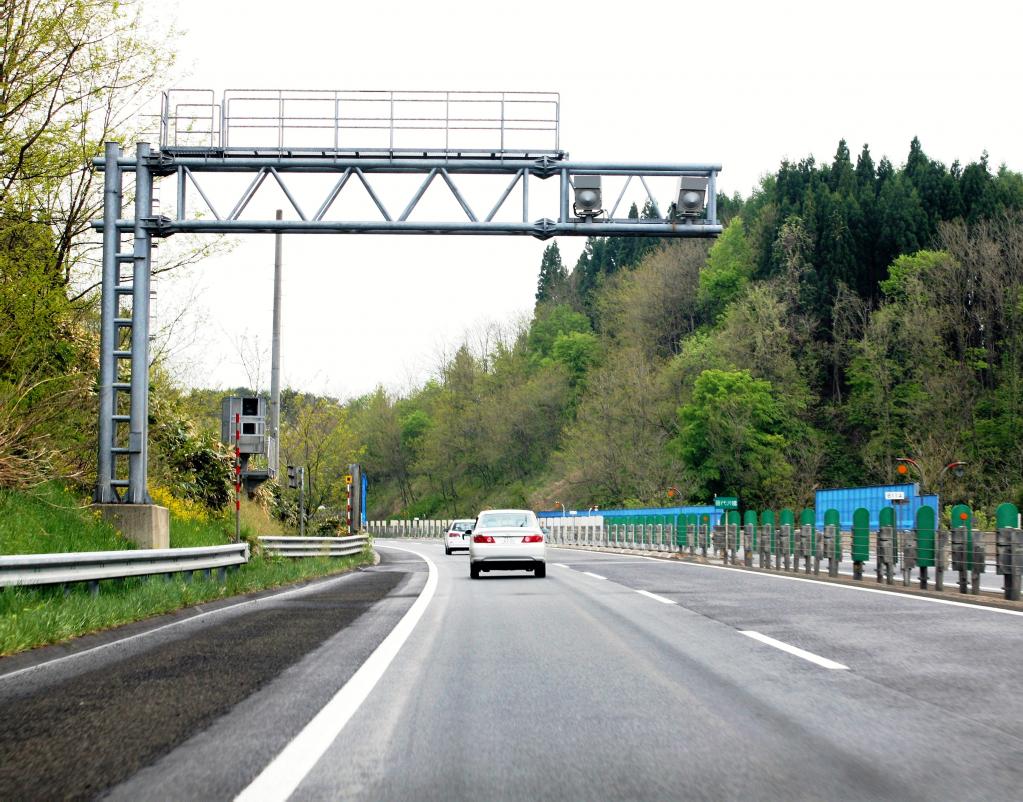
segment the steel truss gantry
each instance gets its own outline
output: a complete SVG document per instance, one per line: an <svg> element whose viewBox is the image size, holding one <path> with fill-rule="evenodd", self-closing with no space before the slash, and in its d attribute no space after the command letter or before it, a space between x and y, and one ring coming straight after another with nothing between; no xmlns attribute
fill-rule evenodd
<svg viewBox="0 0 1023 802"><path fill-rule="evenodd" d="M140 142L133 155L126 155L117 143L106 143L104 157L94 163L105 172L103 218L93 224L103 235L102 313L100 350L98 467L95 500L102 503L150 504L147 488L149 313L152 239L180 233L317 233L528 235L544 239L555 236L715 237L723 230L716 217L716 180L719 164L633 164L567 161L559 154L536 156L521 152L459 153L432 150L416 154L380 151L356 154L349 151L276 149L266 153L250 148L179 148L166 144L157 151ZM681 221L658 206L645 179L702 176L707 182L705 218ZM583 218L573 217L573 177L578 176L625 177L625 183L610 211ZM445 185L461 209L464 219L423 222L409 219L428 189L438 181ZM299 219L259 219L245 216L251 200L268 179L280 186ZM229 212L217 210L200 182L205 175L243 172L252 178ZM331 220L326 216L343 190L354 181L364 186L377 216L367 220ZM377 177L389 174L418 175L423 179L399 214L387 208L373 185ZM486 213L472 208L458 182L467 176L504 176L509 183ZM315 210L303 208L288 180L293 174L328 174L336 179ZM656 219L639 220L616 216L631 181L639 181L655 211ZM559 184L558 207L537 218L530 208L530 182L553 179ZM155 179L176 176L176 207L173 217L154 215L153 192ZM124 173L135 174L134 212L131 218L122 217ZM521 218L512 221L495 219L517 187L521 196ZM188 214L190 186L205 206L200 216ZM128 236L132 247L123 249Z"/></svg>

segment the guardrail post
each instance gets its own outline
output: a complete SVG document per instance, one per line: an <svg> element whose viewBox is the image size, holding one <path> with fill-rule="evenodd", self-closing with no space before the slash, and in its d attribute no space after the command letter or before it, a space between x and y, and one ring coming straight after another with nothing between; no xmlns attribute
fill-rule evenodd
<svg viewBox="0 0 1023 802"><path fill-rule="evenodd" d="M748 523L743 526L743 543L744 565L747 567L753 567L753 545L755 524Z"/></svg>
<svg viewBox="0 0 1023 802"><path fill-rule="evenodd" d="M831 577L837 577L842 551L841 533L836 525L832 524L825 525L823 540L824 551L828 559L828 575Z"/></svg>
<svg viewBox="0 0 1023 802"><path fill-rule="evenodd" d="M890 526L881 526L878 531L876 565L877 583L884 582L889 585L893 585L893 566L895 558L894 549L894 529Z"/></svg>
<svg viewBox="0 0 1023 802"><path fill-rule="evenodd" d="M944 573L948 565L949 553L949 531L938 529L935 534L935 589L942 592L944 588Z"/></svg>
<svg viewBox="0 0 1023 802"><path fill-rule="evenodd" d="M1021 590L1021 573L1023 573L1023 532L1018 527L1019 515L1018 508L1010 503L1003 503L996 509L996 570L1003 578L1004 598L1008 600L1020 600Z"/></svg>
<svg viewBox="0 0 1023 802"><path fill-rule="evenodd" d="M789 545L791 541L792 525L788 523L783 523L780 528L781 530L780 547L783 555L784 571L791 571L791 558Z"/></svg>
<svg viewBox="0 0 1023 802"><path fill-rule="evenodd" d="M1023 531L1013 527L999 527L996 534L996 561L997 571L1003 578L1004 599L1020 601L1021 591L1021 569L1023 569Z"/></svg>
<svg viewBox="0 0 1023 802"><path fill-rule="evenodd" d="M903 584L905 588L910 585L912 569L917 566L918 551L917 546L917 535L915 530L904 530L901 534L900 540L902 547L902 562ZM921 581L926 582L923 578Z"/></svg>

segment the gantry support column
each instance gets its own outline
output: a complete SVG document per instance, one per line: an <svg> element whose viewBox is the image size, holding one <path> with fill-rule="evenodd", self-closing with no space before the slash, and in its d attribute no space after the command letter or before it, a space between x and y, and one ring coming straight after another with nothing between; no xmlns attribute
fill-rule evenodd
<svg viewBox="0 0 1023 802"><path fill-rule="evenodd" d="M117 290L119 275L118 253L120 249L120 238L118 226L122 208L122 173L118 161L122 152L118 143L108 142L105 147L105 160L100 348L98 447L97 479L94 500L99 503L112 503L118 500L112 481L116 478L113 451L115 435L115 394L114 383L117 377L115 352L116 340L116 320L119 301Z"/></svg>
<svg viewBox="0 0 1023 802"><path fill-rule="evenodd" d="M153 222L152 204L153 180L148 163L151 147L146 143L137 143L132 291L130 420L129 425L129 484L126 502L136 504L150 503L147 487L148 452L149 326L151 259L151 234L148 226Z"/></svg>

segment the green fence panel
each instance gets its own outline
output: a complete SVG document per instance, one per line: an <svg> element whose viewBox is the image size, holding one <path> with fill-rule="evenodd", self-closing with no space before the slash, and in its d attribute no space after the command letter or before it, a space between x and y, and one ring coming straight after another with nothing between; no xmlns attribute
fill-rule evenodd
<svg viewBox="0 0 1023 802"><path fill-rule="evenodd" d="M857 562L868 562L869 556L870 514L866 508L859 508L854 511L853 518L852 541L852 561Z"/></svg>
<svg viewBox="0 0 1023 802"><path fill-rule="evenodd" d="M972 521L973 515L972 510L968 505L962 504L958 504L952 507L950 518L951 528L966 528L966 569L972 572L974 566L973 555L972 528Z"/></svg>
<svg viewBox="0 0 1023 802"><path fill-rule="evenodd" d="M1011 503L1001 503L996 510L996 524L997 528L1016 528L1019 521L1019 512L1017 506Z"/></svg>
<svg viewBox="0 0 1023 802"><path fill-rule="evenodd" d="M928 505L923 505L918 510L916 516L917 554L917 567L935 567L935 549L936 515L935 509Z"/></svg>

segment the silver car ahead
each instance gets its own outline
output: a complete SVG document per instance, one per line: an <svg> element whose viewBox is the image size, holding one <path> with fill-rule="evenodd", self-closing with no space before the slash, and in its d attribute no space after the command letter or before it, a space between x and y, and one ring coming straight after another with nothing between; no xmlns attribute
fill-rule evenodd
<svg viewBox="0 0 1023 802"><path fill-rule="evenodd" d="M462 519L453 521L445 534L444 541L444 547L445 555L449 555L456 549L462 549L469 550L470 546L470 536L466 534L472 529L474 523L474 519Z"/></svg>
<svg viewBox="0 0 1023 802"><path fill-rule="evenodd" d="M470 577L478 580L481 571L500 570L525 570L533 572L538 579L546 576L546 553L545 536L534 513L528 510L487 510L479 513L472 531L469 545Z"/></svg>

